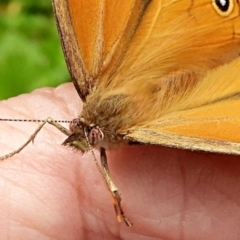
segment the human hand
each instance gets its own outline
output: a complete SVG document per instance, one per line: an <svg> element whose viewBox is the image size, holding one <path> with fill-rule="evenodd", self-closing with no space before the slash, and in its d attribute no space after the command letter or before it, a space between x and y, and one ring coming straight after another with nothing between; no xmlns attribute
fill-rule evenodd
<svg viewBox="0 0 240 240"><path fill-rule="evenodd" d="M109 239L143 240L148 239L219 239L239 239L240 210L240 157L216 154L194 152L155 146L128 146L107 152L109 165L112 177L122 196L122 204L126 215L134 225L130 228L126 227L124 223L118 223L107 190L90 154L82 154L78 151L71 150L61 145L66 137L52 126L46 125L42 131L38 134L33 144L29 144L22 152L10 158L0 162L0 213L1 239L56 239L63 240L80 239L84 240ZM57 120L71 120L79 115L81 107L81 102L72 84L65 84L55 89L41 89L29 94L20 96L0 103L1 118L43 119L51 117ZM17 148L28 139L37 127L37 123L0 122L1 133L0 138L1 156Z"/></svg>

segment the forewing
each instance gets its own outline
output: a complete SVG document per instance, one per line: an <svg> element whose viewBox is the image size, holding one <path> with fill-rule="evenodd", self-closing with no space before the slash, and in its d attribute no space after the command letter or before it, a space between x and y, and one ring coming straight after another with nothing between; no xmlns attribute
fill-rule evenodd
<svg viewBox="0 0 240 240"><path fill-rule="evenodd" d="M107 75L117 66L121 59L129 42L143 15L143 13L150 1L149 0L76 0L53 0L53 5L66 61L70 73L75 86L82 100L85 101L86 97L97 84L99 80L106 70L112 69Z"/></svg>

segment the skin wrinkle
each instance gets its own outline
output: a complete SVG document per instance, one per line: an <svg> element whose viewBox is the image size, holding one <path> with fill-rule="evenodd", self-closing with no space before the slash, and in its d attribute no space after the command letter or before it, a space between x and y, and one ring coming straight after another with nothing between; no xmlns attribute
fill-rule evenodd
<svg viewBox="0 0 240 240"><path fill-rule="evenodd" d="M186 172L183 163L181 163L181 159L179 159L178 164L179 164L179 168L181 176L182 190L183 195L182 202L182 208L180 213L179 224L180 230L179 235L179 239L184 239L185 231L183 223L186 219L186 211L188 204L188 195L186 189L187 189L186 186L187 185L186 180Z"/></svg>

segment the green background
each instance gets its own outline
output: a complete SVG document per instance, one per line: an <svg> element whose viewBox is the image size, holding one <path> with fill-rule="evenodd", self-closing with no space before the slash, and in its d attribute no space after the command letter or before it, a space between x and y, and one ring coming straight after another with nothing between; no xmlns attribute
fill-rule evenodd
<svg viewBox="0 0 240 240"><path fill-rule="evenodd" d="M36 88L50 86L56 86L63 82L69 81L70 79L64 60L60 45L60 41L57 32L50 0L0 0L0 100L4 99L24 93L30 92Z"/></svg>

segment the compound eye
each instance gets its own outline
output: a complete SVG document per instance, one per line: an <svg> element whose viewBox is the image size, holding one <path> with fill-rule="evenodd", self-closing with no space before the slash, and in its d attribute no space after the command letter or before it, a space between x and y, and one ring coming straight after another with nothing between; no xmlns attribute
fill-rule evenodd
<svg viewBox="0 0 240 240"><path fill-rule="evenodd" d="M88 137L90 145L94 146L95 145L96 145L101 141L103 140L104 136L101 130L99 129L101 128L95 127L93 128L89 131Z"/></svg>
<svg viewBox="0 0 240 240"><path fill-rule="evenodd" d="M79 126L80 120L79 118L76 118L72 120L70 124L69 128L72 134L73 133L76 131L77 126Z"/></svg>

